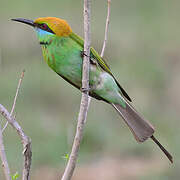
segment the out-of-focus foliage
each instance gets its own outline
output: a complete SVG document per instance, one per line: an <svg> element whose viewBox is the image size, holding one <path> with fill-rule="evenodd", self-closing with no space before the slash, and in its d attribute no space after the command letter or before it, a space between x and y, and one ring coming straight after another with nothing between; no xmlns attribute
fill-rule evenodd
<svg viewBox="0 0 180 180"><path fill-rule="evenodd" d="M141 145L136 143L128 129L113 109L108 105L96 100L92 101L89 112L78 162L80 166L74 178L79 180L84 179L137 179L144 180L153 179L157 180L174 179L179 179L180 157L180 145L179 141L180 135L179 127L180 87L180 25L179 21L180 13L180 1L156 0L147 1L141 0L119 0L112 1L110 26L108 43L105 53L105 58L119 81L133 99L133 103L142 114L153 123L156 128L156 136L167 148L173 154L175 163L172 167L166 158L150 140ZM54 16L63 18L67 20L75 32L83 36L83 1L77 0L60 0L49 1L45 0L17 1L0 0L0 103L10 110L12 105L19 77L23 69L26 70L16 107L16 116L18 121L32 140L33 154L33 179L53 179L57 179L57 169L63 170L66 162L65 155L70 153L72 139L75 129L81 94L48 68L43 60L40 47L33 29L27 26L10 21L10 19L19 17L33 19L44 16ZM92 44L100 53L104 36L105 21L107 8L105 1L92 1ZM21 172L22 148L15 131L9 125L4 134L4 138L8 160L13 172ZM2 170L0 168L0 179L3 179ZM1 118L0 123L4 125L5 121ZM82 176L86 171L86 178Z"/></svg>

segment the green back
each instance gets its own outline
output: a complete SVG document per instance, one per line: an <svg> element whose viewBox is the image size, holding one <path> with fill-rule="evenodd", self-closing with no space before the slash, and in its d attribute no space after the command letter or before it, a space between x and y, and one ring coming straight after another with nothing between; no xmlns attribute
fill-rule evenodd
<svg viewBox="0 0 180 180"><path fill-rule="evenodd" d="M90 50L91 55L97 62L101 68L112 76L120 89L122 95L124 95L131 103L131 98L129 96L126 92L121 86L115 78L106 62L95 50L92 46ZM72 39L82 46L83 49L84 46L84 41L81 37L74 33L71 33L70 36L71 40Z"/></svg>

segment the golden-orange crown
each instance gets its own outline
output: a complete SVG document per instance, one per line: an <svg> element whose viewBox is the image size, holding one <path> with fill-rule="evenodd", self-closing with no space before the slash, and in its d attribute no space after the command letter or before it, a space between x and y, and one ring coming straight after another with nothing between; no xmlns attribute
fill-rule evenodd
<svg viewBox="0 0 180 180"><path fill-rule="evenodd" d="M42 18L38 18L33 22L35 23L40 24L44 23L47 24L50 29L58 36L69 36L67 35L71 34L72 30L71 28L65 20L59 18L53 17L43 17Z"/></svg>

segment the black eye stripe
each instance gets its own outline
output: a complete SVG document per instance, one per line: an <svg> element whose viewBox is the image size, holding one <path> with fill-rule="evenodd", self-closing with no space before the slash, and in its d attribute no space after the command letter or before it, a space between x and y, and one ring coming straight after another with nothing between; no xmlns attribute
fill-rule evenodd
<svg viewBox="0 0 180 180"><path fill-rule="evenodd" d="M40 27L43 29L47 29L49 27L45 24L40 24Z"/></svg>
<svg viewBox="0 0 180 180"><path fill-rule="evenodd" d="M41 29L51 33L55 34L48 26L47 24L43 23L41 24L37 24L36 26Z"/></svg>

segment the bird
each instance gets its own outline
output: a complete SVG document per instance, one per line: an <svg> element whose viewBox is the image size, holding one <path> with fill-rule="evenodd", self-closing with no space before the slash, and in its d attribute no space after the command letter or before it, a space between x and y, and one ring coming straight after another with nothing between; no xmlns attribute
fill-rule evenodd
<svg viewBox="0 0 180 180"><path fill-rule="evenodd" d="M84 40L78 35L74 33L67 21L63 19L55 17L42 17L32 20L21 18L15 18L10 20L26 24L31 26L35 29L39 42L41 46L44 59L48 66L61 77L79 90L86 91L82 89L82 71L83 57L87 55L84 51ZM164 153L172 164L173 162L173 158L171 154L165 149L155 137L154 134L155 130L152 124L148 121L133 107L131 98L119 83L113 74L110 68L106 62L98 53L92 46L90 49L90 56L88 57L90 62L89 73L89 87L88 91L90 96L98 100L100 100L112 105L127 125L132 133L134 137L137 142L141 143L145 141L150 138L155 142Z"/></svg>

